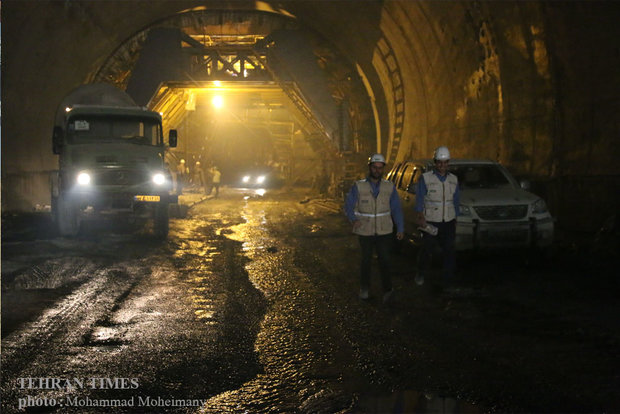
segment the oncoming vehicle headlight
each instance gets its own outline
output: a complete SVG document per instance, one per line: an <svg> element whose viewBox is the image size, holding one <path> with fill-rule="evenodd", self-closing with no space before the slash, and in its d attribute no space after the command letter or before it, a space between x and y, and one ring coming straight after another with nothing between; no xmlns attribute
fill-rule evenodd
<svg viewBox="0 0 620 414"><path fill-rule="evenodd" d="M535 214L539 214L546 213L548 210L545 201L542 199L538 199L533 205L532 212Z"/></svg>
<svg viewBox="0 0 620 414"><path fill-rule="evenodd" d="M91 181L91 175L86 172L80 172L77 176L76 180L77 180L78 185L85 186L89 185Z"/></svg>
<svg viewBox="0 0 620 414"><path fill-rule="evenodd" d="M247 175L243 177L242 180L245 183L249 183L251 177L248 175Z"/></svg>
<svg viewBox="0 0 620 414"><path fill-rule="evenodd" d="M157 185L161 185L165 183L166 181L164 174L160 173L155 173L152 178L153 182Z"/></svg>
<svg viewBox="0 0 620 414"><path fill-rule="evenodd" d="M459 205L460 215L465 216L471 216L471 209L469 206L463 205Z"/></svg>
<svg viewBox="0 0 620 414"><path fill-rule="evenodd" d="M256 182L257 184L261 184L265 182L266 177L263 175L257 177Z"/></svg>

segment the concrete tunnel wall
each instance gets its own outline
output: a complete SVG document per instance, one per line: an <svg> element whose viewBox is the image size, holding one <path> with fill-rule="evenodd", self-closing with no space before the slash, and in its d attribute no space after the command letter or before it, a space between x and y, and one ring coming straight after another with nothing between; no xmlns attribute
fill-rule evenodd
<svg viewBox="0 0 620 414"><path fill-rule="evenodd" d="M428 157L437 145L449 145L455 157L484 157L499 160L517 173L535 179L540 193L548 198L554 213L567 223L577 221L590 230L597 227L603 217L616 211L618 204L617 138L620 134L620 81L617 70L620 65L620 2L445 2L441 1L327 2L295 1L276 3L299 20L301 25L315 30L333 42L336 48L364 73L374 97L380 128L380 138L370 137L393 162L412 157ZM131 2L35 1L3 1L2 94L2 170L3 210L30 209L36 203L49 203L46 176L58 165L51 151L51 133L56 106L67 92L85 81L125 40L154 23L183 10L203 6L216 9L267 8L267 2L167 1ZM571 209L568 201L576 197L597 201L597 212L581 205Z"/></svg>

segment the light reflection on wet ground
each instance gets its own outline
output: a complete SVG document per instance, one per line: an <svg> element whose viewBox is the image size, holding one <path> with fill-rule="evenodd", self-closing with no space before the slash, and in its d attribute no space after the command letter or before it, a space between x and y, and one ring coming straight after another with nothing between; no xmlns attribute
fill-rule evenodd
<svg viewBox="0 0 620 414"><path fill-rule="evenodd" d="M171 237L167 243L157 243L137 235L104 234L72 240L53 240L28 255L43 263L35 267L25 259L14 267L10 277L3 275L3 298L15 296L16 300L3 302L3 314L6 304L24 305L16 299L24 289L38 302L42 302L34 293L39 287L39 296L49 299L31 315L44 311L38 322L29 325L18 319L12 329L21 329L14 335L3 326L3 383L3 412L10 412L11 403L19 394L12 379L19 376L38 377L80 377L97 376L139 378L140 388L133 394L181 398L204 398L238 386L259 371L254 353L253 314L262 317L260 299L253 298L247 276L235 262L241 259L240 244L213 233L215 222L225 234L228 225L238 219L235 215L214 213L205 220L172 220ZM86 258L80 262L63 258L49 260L56 245L66 255ZM32 397L63 396L63 392L49 392L40 390L31 392ZM121 392L92 392L92 397L117 398ZM15 240L14 252L27 251L29 246ZM109 412L89 408L64 412ZM250 292L237 299L237 290ZM48 289L56 289L57 297L47 293ZM72 396L91 395L84 391ZM156 412L178 411L164 408Z"/></svg>
<svg viewBox="0 0 620 414"><path fill-rule="evenodd" d="M265 371L238 389L210 399L202 412L222 412L232 410L242 412L410 412L405 410L415 408L416 412L454 412L449 407L455 407L464 412L478 412L474 410L462 410L469 405L463 402L454 403L449 399L442 399L445 411L434 411L438 405L424 395L414 404L407 393L402 393L380 397L360 397L375 388L362 379L346 339L338 331L341 326L333 321L332 309L328 309L322 301L327 299L313 285L313 281L296 267L293 261L293 250L269 232L271 213L287 216L292 212L283 211L266 200L262 203L245 199L241 213L243 222L230 227L226 237L242 243L242 250L250 260L245 267L252 284L265 295L269 304L254 346ZM322 232L322 226L315 224L309 227L309 233Z"/></svg>

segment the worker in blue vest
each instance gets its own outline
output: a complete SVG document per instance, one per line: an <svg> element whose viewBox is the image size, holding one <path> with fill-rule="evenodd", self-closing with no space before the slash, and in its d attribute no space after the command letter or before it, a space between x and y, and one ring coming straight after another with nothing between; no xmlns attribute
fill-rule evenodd
<svg viewBox="0 0 620 414"><path fill-rule="evenodd" d="M435 151L433 156L435 168L423 174L416 184L416 197L414 209L416 213L416 220L419 227L422 231L422 245L419 253L417 274L415 280L418 285L422 285L431 263L433 251L438 242L443 252L443 282L447 287L453 283L455 267L455 250L456 218L459 214L459 187L457 177L448 171L448 167L450 159L450 153L448 147L440 146Z"/></svg>
<svg viewBox="0 0 620 414"><path fill-rule="evenodd" d="M369 172L367 178L357 181L352 187L345 200L345 212L353 227L353 233L358 235L361 248L360 299L365 300L369 298L371 266L373 250L377 252L379 262L384 302L390 302L393 298L393 290L390 272L390 252L393 242L392 235L395 223L397 231L396 236L399 241L403 238L404 230L404 221L400 201L394 184L389 181L382 179L386 162L384 156L380 154L375 154L370 157L368 162Z"/></svg>

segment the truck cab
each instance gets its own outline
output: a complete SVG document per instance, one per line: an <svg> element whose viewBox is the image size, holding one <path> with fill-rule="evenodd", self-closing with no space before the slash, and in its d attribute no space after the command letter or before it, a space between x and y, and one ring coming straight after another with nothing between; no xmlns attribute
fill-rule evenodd
<svg viewBox="0 0 620 414"><path fill-rule="evenodd" d="M53 135L53 152L59 156L59 170L52 180L52 213L61 236L76 236L83 221L124 216L135 218L152 218L154 232L157 237L165 237L168 232L168 205L177 202L176 196L171 194L172 186L171 176L164 163L166 148L176 146L177 136L176 130L169 130L167 146L164 141L161 114L134 105L125 93L109 85L96 87L85 85L96 91L92 97L82 91L77 103L65 102L58 108Z"/></svg>

